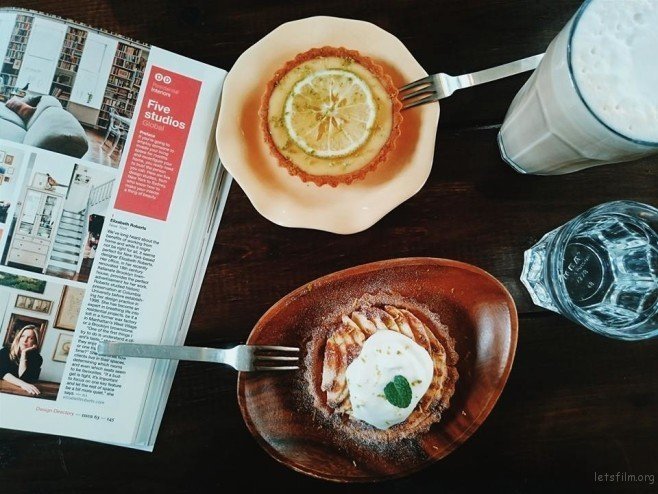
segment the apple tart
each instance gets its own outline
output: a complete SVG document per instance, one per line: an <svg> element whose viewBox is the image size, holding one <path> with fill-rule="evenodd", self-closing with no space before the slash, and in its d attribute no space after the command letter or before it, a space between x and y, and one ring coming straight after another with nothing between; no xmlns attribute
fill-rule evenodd
<svg viewBox="0 0 658 494"><path fill-rule="evenodd" d="M438 317L423 305L394 293L367 294L349 311L338 315L338 319L320 331L327 336L324 344L310 349L308 355L322 362L306 362L310 367L321 368L321 386L309 382L309 388L315 395L315 406L322 411L338 429L366 441L389 442L416 436L440 420L442 414L449 406L458 376L456 365L458 357L447 327L441 323Z"/></svg>
<svg viewBox="0 0 658 494"><path fill-rule="evenodd" d="M326 184L333 186L361 179L388 158L400 133L401 105L397 96L398 92L391 79L377 63L356 51L343 48L325 47L312 49L298 55L278 70L268 84L262 99L260 111L261 127L271 152L281 166L286 168L290 174L320 186Z"/></svg>

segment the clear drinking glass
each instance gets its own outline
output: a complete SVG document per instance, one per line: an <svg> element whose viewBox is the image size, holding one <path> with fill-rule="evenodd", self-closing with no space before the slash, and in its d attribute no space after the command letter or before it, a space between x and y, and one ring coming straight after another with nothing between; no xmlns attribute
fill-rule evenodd
<svg viewBox="0 0 658 494"><path fill-rule="evenodd" d="M589 210L547 234L534 246L525 252L521 280L528 290L535 304L560 314L602 335L625 340L638 340L658 336L658 208L632 201L616 201L600 205Z"/></svg>
<svg viewBox="0 0 658 494"><path fill-rule="evenodd" d="M626 98L610 104L588 98L575 74L595 73L601 62L593 57L606 43L608 51L615 54L614 69L605 77L625 81L632 80L633 84L619 85L626 96L655 91L655 50L658 45L656 27L644 21L642 9L653 7L638 0L587 0L549 46L539 66L514 99L508 111L498 136L498 144L502 158L518 172L543 175L563 174L602 164L628 161L658 152L658 141L639 138L633 131L633 117L628 113L633 107L633 100ZM624 131L607 124L605 115L612 108L624 115ZM592 23L598 23L597 29L602 37L599 45L591 41ZM601 18L606 16L606 9L614 9L608 15L610 26L601 24ZM580 44L578 54L574 57L574 40ZM605 86L599 87L595 77L593 86L605 93ZM640 118L647 117L640 111ZM582 49L587 42L587 51Z"/></svg>

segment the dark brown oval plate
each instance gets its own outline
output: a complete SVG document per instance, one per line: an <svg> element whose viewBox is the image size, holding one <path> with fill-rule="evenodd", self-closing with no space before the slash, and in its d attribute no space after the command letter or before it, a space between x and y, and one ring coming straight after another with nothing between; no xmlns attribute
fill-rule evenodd
<svg viewBox="0 0 658 494"><path fill-rule="evenodd" d="M288 294L268 310L258 322L249 336L248 344L299 346L304 352L310 336L310 328L320 323L331 307L379 290L391 290L426 305L448 326L459 356L457 389L441 420L417 438L396 442L381 448L375 448L342 439L313 413L303 371L283 372L240 373L238 377L238 402L247 427L262 447L276 460L295 470L311 476L337 482L369 482L405 476L421 469L446 456L471 436L487 417L501 393L511 369L517 343L518 319L513 299L501 283L488 273L474 266L456 261L431 258L409 258L376 262L337 272L318 279Z"/></svg>

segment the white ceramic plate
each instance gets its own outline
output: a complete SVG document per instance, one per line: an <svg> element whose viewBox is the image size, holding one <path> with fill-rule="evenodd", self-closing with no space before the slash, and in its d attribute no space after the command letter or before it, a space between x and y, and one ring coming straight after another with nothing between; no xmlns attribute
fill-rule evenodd
<svg viewBox="0 0 658 494"><path fill-rule="evenodd" d="M382 65L398 87L428 75L399 39L369 22L329 17L314 17L283 24L263 38L242 54L226 77L216 136L217 145L222 162L244 191L261 215L281 226L309 228L344 234L356 233L368 228L397 206L415 194L427 180L432 166L439 111L438 102L403 112L402 133L390 158L363 180L334 188L327 185L320 187L290 175L271 155L260 130L258 111L262 95L276 70L300 53L314 47L331 46L355 49Z"/></svg>

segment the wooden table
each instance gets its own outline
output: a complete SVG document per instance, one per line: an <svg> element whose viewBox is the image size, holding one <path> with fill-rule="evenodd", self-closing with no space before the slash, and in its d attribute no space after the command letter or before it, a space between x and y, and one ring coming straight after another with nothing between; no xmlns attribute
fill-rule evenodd
<svg viewBox="0 0 658 494"><path fill-rule="evenodd" d="M595 204L622 198L657 204L658 156L630 164L607 166L561 177L521 176L502 163L494 139L509 103L527 76L516 77L458 93L442 104L434 168L423 190L367 231L351 236L281 228L260 217L236 183L232 189L187 342L196 345L214 345L223 341L244 339L261 314L284 294L318 276L366 262L396 257L423 256L451 258L478 265L500 279L514 296L520 313L520 331L516 359L508 384L493 412L472 438L444 460L411 477L374 486L355 486L350 491L417 492L424 488L435 492L494 492L654 490L650 483L595 482L595 474L658 474L658 457L655 444L658 433L658 340L631 344L602 338L558 316L535 308L519 281L523 252L545 233ZM357 2L348 0L317 2L259 1L74 1L16 1L16 4L68 17L129 36L228 69L246 48L283 22L320 13L369 20L398 36L427 70L457 74L484 68L541 52L580 5L578 0L458 0ZM242 484L246 492L275 485L316 492L340 488L287 470L263 452L245 428L235 398L235 374L211 365L184 363L179 367L154 453L149 454L73 439L0 430L0 484L9 491L134 491L220 489Z"/></svg>

